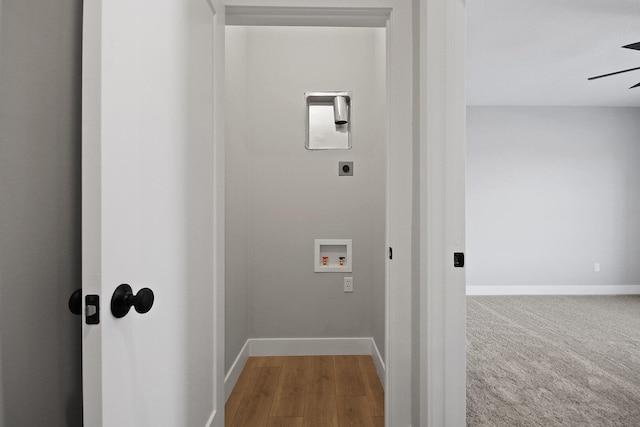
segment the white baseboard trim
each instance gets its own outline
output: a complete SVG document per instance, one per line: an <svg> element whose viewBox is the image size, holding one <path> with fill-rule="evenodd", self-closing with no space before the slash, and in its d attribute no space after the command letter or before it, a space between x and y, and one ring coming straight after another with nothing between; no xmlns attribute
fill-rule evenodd
<svg viewBox="0 0 640 427"><path fill-rule="evenodd" d="M251 356L300 356L323 355L354 355L371 354L371 338L359 338L271 338L249 339L249 351Z"/></svg>
<svg viewBox="0 0 640 427"><path fill-rule="evenodd" d="M480 295L621 295L640 294L640 285L585 285L573 286L568 285L564 286L466 286L466 296Z"/></svg>
<svg viewBox="0 0 640 427"><path fill-rule="evenodd" d="M213 411L210 416L205 426L206 427L212 427L215 420L215 419L217 412L218 411L214 410Z"/></svg>
<svg viewBox="0 0 640 427"><path fill-rule="evenodd" d="M386 390L385 382L386 374L385 376L386 366L381 356L378 348L374 339L371 337L371 355L377 370L378 376L382 384L382 385Z"/></svg>
<svg viewBox="0 0 640 427"><path fill-rule="evenodd" d="M363 338L359 337L351 338L270 338L248 339L236 358L225 378L225 394L228 399L247 361L250 356L300 356L323 355L371 355L375 365L383 387L385 386L385 364L372 337Z"/></svg>
<svg viewBox="0 0 640 427"><path fill-rule="evenodd" d="M249 341L250 340L246 341L228 372L225 378L225 403L229 397L238 380L241 373L250 355L249 352Z"/></svg>

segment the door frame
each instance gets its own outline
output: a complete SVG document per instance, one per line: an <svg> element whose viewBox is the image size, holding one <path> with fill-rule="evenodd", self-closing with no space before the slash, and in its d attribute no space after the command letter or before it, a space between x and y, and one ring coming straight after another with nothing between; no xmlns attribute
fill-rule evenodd
<svg viewBox="0 0 640 427"><path fill-rule="evenodd" d="M418 188L418 217L414 224L417 239L414 268L415 291L414 304L415 316L413 373L417 380L413 389L413 426L466 426L466 294L464 269L454 267L454 252L465 252L465 177L466 155L466 0L414 0L414 73L415 97L414 118L419 168L416 180Z"/></svg>
<svg viewBox="0 0 640 427"><path fill-rule="evenodd" d="M259 7L245 0L225 0L224 5L225 24L254 26L285 26L289 25L306 26L381 27L386 29L387 107L387 132L386 245L394 249L394 260L386 260L385 301L385 421L387 426L410 426L412 413L411 406L412 378L411 352L412 334L411 298L412 292L412 261L413 161L414 141L412 118L413 101L412 86L412 68L406 64L413 64L411 20L412 16L412 6L410 2L370 0L298 0L294 6L275 0L261 2ZM218 178L217 191L224 195L224 169L215 172ZM216 153L224 152L224 136L215 139ZM216 212L224 212L224 197L216 198ZM224 221L216 222L216 236L224 236ZM224 265L224 250L217 253L216 265ZM215 54L218 59L217 66L224 60L224 50ZM224 92L224 86L214 86L214 93ZM221 297L224 286L216 286ZM216 79L218 85L222 80Z"/></svg>

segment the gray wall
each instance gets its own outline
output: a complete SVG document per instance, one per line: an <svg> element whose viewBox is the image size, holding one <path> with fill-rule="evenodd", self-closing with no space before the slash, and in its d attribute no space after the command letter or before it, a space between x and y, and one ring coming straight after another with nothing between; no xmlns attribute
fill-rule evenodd
<svg viewBox="0 0 640 427"><path fill-rule="evenodd" d="M68 313L67 301L72 291L80 287L80 91L81 1L65 0L53 2L33 2L17 0L3 0L0 6L0 354L0 426L81 426L81 319Z"/></svg>
<svg viewBox="0 0 640 427"><path fill-rule="evenodd" d="M381 352L384 346L384 178L385 174L384 121L384 31L371 29L246 27L247 98L243 100L244 91L229 97L228 104L247 103L246 119L227 118L227 126L246 128L246 134L238 128L227 132L227 167L228 191L236 194L227 198L227 214L237 212L237 218L227 218L227 294L237 301L247 291L248 337L327 337L374 336ZM349 150L309 151L304 148L305 92L325 90L353 90L353 148ZM313 273L313 242L315 238L353 238L353 273ZM229 350L226 358L237 355L240 339L235 339L244 329L242 320L236 325L227 325ZM354 177L337 177L338 163L341 159L354 161ZM244 311L244 303L227 299L227 319ZM354 276L354 294L343 293L343 276ZM227 43L242 43L235 29L227 33ZM245 207L248 213L246 227L242 224ZM227 70L241 79L242 71ZM245 111L236 104L236 113L242 115ZM238 200L245 193L248 201ZM244 282L243 260L247 276Z"/></svg>
<svg viewBox="0 0 640 427"><path fill-rule="evenodd" d="M640 108L533 107L469 107L468 111L467 140L467 286L493 285L502 286L633 285L640 284L640 188ZM594 273L594 263L600 263L602 272Z"/></svg>
<svg viewBox="0 0 640 427"><path fill-rule="evenodd" d="M227 142L226 151L226 175L225 232L226 236L225 261L225 370L227 373L249 336L248 291L248 172L247 127L247 31L245 27L227 27L225 37L226 65L226 118L225 137Z"/></svg>
<svg viewBox="0 0 640 427"><path fill-rule="evenodd" d="M385 139L381 137L372 138L373 146L373 227L374 231L372 251L373 263L370 312L371 316L371 334L382 357L385 358L385 328L386 290L385 286L387 251L385 236L386 222L386 199L384 189L386 185L387 175L387 145ZM374 85L377 94L381 99L386 93L386 36L386 31L376 31L374 42ZM386 102L377 102L373 104L375 117L382 123L387 116ZM387 128L383 128L379 135L383 135Z"/></svg>

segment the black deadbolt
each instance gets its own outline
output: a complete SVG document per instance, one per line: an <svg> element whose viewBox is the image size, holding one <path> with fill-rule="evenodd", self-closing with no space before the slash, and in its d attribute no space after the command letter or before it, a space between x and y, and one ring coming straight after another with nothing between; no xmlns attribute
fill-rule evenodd
<svg viewBox="0 0 640 427"><path fill-rule="evenodd" d="M345 164L346 165L343 165L342 169L344 173L349 173L350 169L349 165Z"/></svg>
<svg viewBox="0 0 640 427"><path fill-rule="evenodd" d="M148 312L152 308L154 301L154 294L152 290L148 288L141 288L136 295L133 295L132 288L127 284L121 284L115 289L111 302L111 310L114 317L121 318L127 314L132 306L135 308L136 312L143 314Z"/></svg>

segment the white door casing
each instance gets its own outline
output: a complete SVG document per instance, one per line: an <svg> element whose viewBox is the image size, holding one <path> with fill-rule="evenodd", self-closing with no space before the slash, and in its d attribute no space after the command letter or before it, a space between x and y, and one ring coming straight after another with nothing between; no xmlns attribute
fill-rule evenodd
<svg viewBox="0 0 640 427"><path fill-rule="evenodd" d="M214 151L214 140L220 137L221 96L213 92L214 80L222 77L214 73L215 53L224 47L220 36L224 29L211 4L203 0L164 0L156 2L113 0L92 0L84 2L83 68L83 295L100 295L100 325L83 325L83 372L84 424L90 426L142 426L223 425L223 351L224 303L213 294L223 294L224 254L219 264L219 249L224 247L224 236L214 236L215 224L225 220L213 197L220 197L220 153ZM135 292L146 286L155 292L155 304L147 314L137 314L133 308L125 318L115 319L109 309L112 292L120 283L129 283Z"/></svg>
<svg viewBox="0 0 640 427"><path fill-rule="evenodd" d="M416 292L417 306L417 327L414 331L414 378L419 379L414 386L414 426L466 426L466 325L465 276L464 269L453 267L454 252L465 252L465 171L466 101L466 0L414 0L414 13L419 24L414 34L417 45L415 61L417 103L415 107L420 171L418 181L419 219L414 225L419 241L416 262L418 268Z"/></svg>

